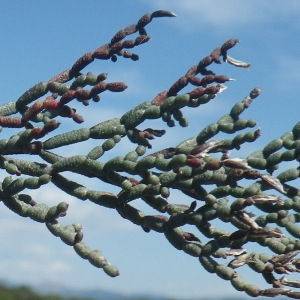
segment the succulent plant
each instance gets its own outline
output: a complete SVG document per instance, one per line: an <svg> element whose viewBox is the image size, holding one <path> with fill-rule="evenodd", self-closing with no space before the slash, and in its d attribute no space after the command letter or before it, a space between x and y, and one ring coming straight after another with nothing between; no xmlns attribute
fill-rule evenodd
<svg viewBox="0 0 300 300"><path fill-rule="evenodd" d="M64 118L70 118L80 125L85 120L70 106L72 101L80 101L85 107L91 100L98 103L103 92L123 92L128 86L122 82L107 82L107 74L83 74L82 70L96 59L116 61L120 57L138 60L138 55L128 51L150 40L145 28L153 19L161 17L176 17L172 12L159 10L141 17L138 22L118 31L109 42L79 58L70 68L53 77L49 81L38 83L29 89L15 101L0 105L0 129L7 131L11 128L19 128L20 132L0 141L1 168L9 174L1 183L1 202L16 214L45 224L51 233L73 248L78 255L112 277L120 275L118 269L107 261L100 250L93 250L83 242L82 224L76 223L66 226L61 225L58 220L67 214L68 204L62 201L52 208L35 200L28 194L23 194L24 189L37 189L50 182L65 193L81 200L88 200L97 205L116 210L122 217L143 228L145 232L154 231L163 233L172 246L198 259L205 270L229 281L236 290L245 292L252 297L285 295L291 298L300 299L300 281L287 278L290 273L300 272L299 252L300 248L300 228L297 224L300 220L300 190L288 183L299 177L299 167L285 170L276 176L271 175L285 161L300 161L300 122L287 132L264 147L243 159L230 157L230 149L239 150L243 144L254 142L260 135L260 129L249 130L257 126L254 119L242 119L241 115L262 92L257 86L220 119L202 129L198 135L164 149L153 149L150 141L154 138L163 138L166 130L140 127L146 120L160 119L172 128L176 123L183 127L188 127L188 120L183 116L182 108L195 109L211 101L227 87L223 84L232 80L225 75L218 75L208 69L215 63L227 62L237 67L250 68L249 64L231 57L227 54L240 40L230 39L202 59L169 87L148 101L140 104L121 116L95 125L90 128L77 129L54 135ZM62 174L65 170L89 178L97 178L102 184L117 186L119 194L98 190L92 190ZM83 142L90 139L100 140L98 144L85 155L62 156L54 153L54 149ZM239 275L238 268L247 265L271 286L267 289L261 289ZM132 144L132 150L103 162L102 155L116 147L122 139L128 139ZM138 198L158 212L154 215L147 215L133 206ZM252 243L267 248L274 252L273 256L263 253L247 253L247 245ZM190 204L172 204L172 190L178 190L190 200ZM232 224L233 232L216 228L211 224L213 219ZM251 206L256 207L261 213L256 219L247 209ZM186 224L195 226L199 236L184 230ZM19 155L35 157L37 161L15 158ZM216 136L221 132L229 135L228 139L220 139ZM189 86L191 91L181 94L182 89ZM130 40L126 37L136 33L137 38ZM200 236L205 236L209 241L203 244ZM229 256L234 257L229 263L223 260ZM48 133L51 137L46 139Z"/></svg>

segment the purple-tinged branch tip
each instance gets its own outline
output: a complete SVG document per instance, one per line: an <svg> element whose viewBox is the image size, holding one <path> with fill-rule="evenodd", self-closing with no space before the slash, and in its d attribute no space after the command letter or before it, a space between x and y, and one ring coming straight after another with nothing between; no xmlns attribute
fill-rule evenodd
<svg viewBox="0 0 300 300"><path fill-rule="evenodd" d="M154 12L150 15L154 18L157 17L176 17L177 15L172 12L163 10L159 10Z"/></svg>

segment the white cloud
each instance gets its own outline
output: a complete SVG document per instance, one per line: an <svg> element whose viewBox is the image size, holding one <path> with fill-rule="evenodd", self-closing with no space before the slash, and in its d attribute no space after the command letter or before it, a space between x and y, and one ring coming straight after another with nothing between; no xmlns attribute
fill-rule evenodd
<svg viewBox="0 0 300 300"><path fill-rule="evenodd" d="M72 269L72 267L64 262L55 260L51 261L44 260L30 259L24 257L20 259L15 258L14 260L4 261L0 261L0 266L1 274L6 274L6 278L10 280L24 282L24 278L22 278L26 273L27 280L40 280L40 278L55 277L57 272L62 273L69 273ZM17 270L19 271L12 276L11 270Z"/></svg>
<svg viewBox="0 0 300 300"><path fill-rule="evenodd" d="M32 257L45 259L46 258L50 258L52 254L48 247L46 247L40 244L34 243L25 245L24 246L22 249L22 254L24 254L26 256Z"/></svg>
<svg viewBox="0 0 300 300"><path fill-rule="evenodd" d="M7 241L1 246L6 247L6 246L10 247L12 243L17 242L16 236L17 236L25 232L29 232L33 235L43 234L45 231L44 225L40 223L38 225L36 222L32 221L27 218L23 218L17 215L6 207L1 205L1 210L0 227L4 229L0 231L0 236L1 240Z"/></svg>
<svg viewBox="0 0 300 300"><path fill-rule="evenodd" d="M59 261L56 261L49 264L48 267L49 272L56 274L54 273L58 272L70 272L72 269L73 268L69 265L63 262ZM42 268L44 271L44 266Z"/></svg>

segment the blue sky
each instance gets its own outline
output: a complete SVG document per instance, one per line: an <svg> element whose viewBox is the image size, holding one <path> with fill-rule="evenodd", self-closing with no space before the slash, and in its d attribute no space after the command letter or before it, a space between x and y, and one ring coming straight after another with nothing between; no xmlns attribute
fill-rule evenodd
<svg viewBox="0 0 300 300"><path fill-rule="evenodd" d="M164 138L153 141L153 151L176 145L188 137L197 135L203 127L216 121L230 110L235 103L241 100L255 87L261 87L262 93L243 114L243 118L254 118L263 134L257 143L245 145L237 155L241 158L261 148L273 139L292 129L299 120L299 87L300 75L299 42L300 24L299 19L300 1L265 1L251 0L205 1L181 0L91 1L41 1L8 1L1 3L0 20L1 64L1 103L16 100L23 92L40 81L47 81L53 76L70 67L82 55L108 42L117 31L137 21L143 14L160 9L169 10L177 14L177 18L156 18L145 28L152 40L132 50L140 56L140 61L119 58L116 63L98 60L85 69L96 74L108 72L108 81L124 81L128 86L127 91L117 94L105 92L98 103L93 103L88 107L71 103L86 120L81 126L88 128L109 118L118 117L140 102L152 100L159 92L167 89L190 68L230 38L236 38L242 40L228 55L251 63L251 70L239 69L227 64L213 65L211 70L237 80L226 84L228 89L207 105L194 109L184 109L184 114L189 120L189 128L173 127ZM191 297L229 295L238 296L230 284L204 271L198 261L173 248L162 235L154 232L146 234L143 230L123 219L115 212L65 195L50 184L30 193L37 202L54 205L63 200L70 204L68 215L60 221L64 224L80 222L84 225L85 241L94 249L99 248L111 263L119 267L121 275L112 279L77 256L72 249L50 234L44 225L16 216L1 204L0 209L1 243L0 252L0 272L3 278L17 283L40 284L47 282L77 288L107 289L125 293L153 293L187 298ZM73 146L67 149L69 155L86 153L100 141L90 141L83 146ZM90 188L111 191L111 188L92 180L80 181ZM256 274L245 267L240 272L254 283L263 286ZM168 202L177 203L190 203L188 199L173 190ZM133 149L130 143L124 142L113 155L121 155ZM63 120L60 130L64 131L80 127L76 124ZM156 214L137 200L135 206L149 214ZM152 121L151 126L158 129L166 128L162 121ZM6 138L13 133L3 130L2 137ZM190 91L193 87L188 87L183 91ZM62 149L60 153L66 154L66 149Z"/></svg>

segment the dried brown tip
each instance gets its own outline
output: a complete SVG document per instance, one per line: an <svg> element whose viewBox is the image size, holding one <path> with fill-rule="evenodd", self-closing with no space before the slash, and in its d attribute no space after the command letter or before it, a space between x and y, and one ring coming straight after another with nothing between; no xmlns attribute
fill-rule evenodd
<svg viewBox="0 0 300 300"><path fill-rule="evenodd" d="M110 57L109 53L110 49L109 44L106 44L102 46L95 50L92 55L93 58L102 59L109 59Z"/></svg>
<svg viewBox="0 0 300 300"><path fill-rule="evenodd" d="M158 106L161 106L163 102L164 102L167 97L167 91L164 91L160 93L151 101L151 104Z"/></svg>
<svg viewBox="0 0 300 300"><path fill-rule="evenodd" d="M121 82L113 82L111 83L107 83L106 86L107 90L108 90L112 92L121 92L125 90L128 86L125 83Z"/></svg>
<svg viewBox="0 0 300 300"><path fill-rule="evenodd" d="M121 42L118 42L112 45L109 49L109 55L115 54L119 52L121 49L122 51L123 45L124 44L120 41Z"/></svg>
<svg viewBox="0 0 300 300"><path fill-rule="evenodd" d="M189 232L183 232L183 235L182 235L185 240L188 241L196 241L201 243L201 240L193 234Z"/></svg>
<svg viewBox="0 0 300 300"><path fill-rule="evenodd" d="M185 87L188 83L187 77L183 76L177 80L170 88L168 92L168 96L173 96L177 95L178 92Z"/></svg>
<svg viewBox="0 0 300 300"><path fill-rule="evenodd" d="M206 75L206 76L202 78L201 83L201 85L206 85L214 82L215 80L215 76L213 75Z"/></svg>
<svg viewBox="0 0 300 300"><path fill-rule="evenodd" d="M200 160L198 158L194 157L188 157L186 161L187 166L194 168L197 168L201 166L202 164Z"/></svg>
<svg viewBox="0 0 300 300"><path fill-rule="evenodd" d="M205 94L217 94L220 90L221 86L220 88L220 85L214 85L207 87L205 90Z"/></svg>
<svg viewBox="0 0 300 300"><path fill-rule="evenodd" d="M241 41L237 39L230 39L224 43L221 48L221 52L222 54L226 51L232 48L238 43Z"/></svg>
<svg viewBox="0 0 300 300"><path fill-rule="evenodd" d="M134 61L135 61L139 60L139 56L136 54L131 54L130 58Z"/></svg>
<svg viewBox="0 0 300 300"><path fill-rule="evenodd" d="M145 15L141 17L137 23L137 27L140 28L144 27L145 26L152 21L152 17L153 18L151 14L145 14Z"/></svg>
<svg viewBox="0 0 300 300"><path fill-rule="evenodd" d="M33 139L37 139L42 137L45 135L42 132L42 128L40 127L36 127L32 129L30 133L30 135Z"/></svg>
<svg viewBox="0 0 300 300"><path fill-rule="evenodd" d="M50 121L46 123L42 129L42 133L45 134L46 134L56 129L60 126L61 123L55 120L50 120Z"/></svg>
<svg viewBox="0 0 300 300"><path fill-rule="evenodd" d="M79 124L84 122L84 120L82 116L78 114L75 113L72 117L72 118L75 122Z"/></svg>
<svg viewBox="0 0 300 300"><path fill-rule="evenodd" d="M124 30L127 35L133 34L134 33L138 31L137 25L136 24L132 24L128 26L124 29Z"/></svg>
<svg viewBox="0 0 300 300"><path fill-rule="evenodd" d="M66 105L62 106L60 113L61 116L65 117L69 117L71 118L74 114L75 113L74 109L73 109Z"/></svg>
<svg viewBox="0 0 300 300"><path fill-rule="evenodd" d="M259 88L254 88L250 93L250 95L251 99L255 99L257 97L261 94L261 89Z"/></svg>
<svg viewBox="0 0 300 300"><path fill-rule="evenodd" d="M243 174L245 179L254 179L252 180L260 178L261 174L256 170L244 170L244 174Z"/></svg>
<svg viewBox="0 0 300 300"><path fill-rule="evenodd" d="M66 104L74 99L75 99L75 90L70 90L68 91L62 95L62 97L60 99L60 103L62 104Z"/></svg>
<svg viewBox="0 0 300 300"><path fill-rule="evenodd" d="M62 105L63 104L59 101L54 100L50 99L46 99L43 103L43 108L46 109L50 111L56 111L60 109Z"/></svg>
<svg viewBox="0 0 300 300"><path fill-rule="evenodd" d="M166 132L165 130L160 130L149 128L146 129L142 131L146 132L144 131L146 131L152 134L157 137L159 137L163 136Z"/></svg>
<svg viewBox="0 0 300 300"><path fill-rule="evenodd" d="M73 77L72 73L71 75L71 70L67 69L69 70L66 70L55 76L50 79L49 82L55 82L64 83L72 79Z"/></svg>
<svg viewBox="0 0 300 300"><path fill-rule="evenodd" d="M282 266L276 266L275 268L274 266L274 271L278 274L290 274L289 271L288 271Z"/></svg>
<svg viewBox="0 0 300 300"><path fill-rule="evenodd" d="M44 106L44 102L42 101L37 101L23 113L22 118L23 122L28 121L35 116L40 112L43 110Z"/></svg>
<svg viewBox="0 0 300 300"><path fill-rule="evenodd" d="M73 65L70 71L70 73L72 76L77 74L89 64L94 60L92 52L88 52L78 59Z"/></svg>
<svg viewBox="0 0 300 300"><path fill-rule="evenodd" d="M198 71L199 70L203 69L210 65L213 61L213 60L212 56L206 56L206 57L202 59L199 63L197 69L198 67Z"/></svg>
<svg viewBox="0 0 300 300"><path fill-rule="evenodd" d="M228 81L232 81L235 80L227 77L228 76L222 75L217 75L215 76L214 77L214 81L218 83L224 83Z"/></svg>
<svg viewBox="0 0 300 300"><path fill-rule="evenodd" d="M226 62L228 62L229 59L230 60L229 56L227 54L227 50L228 50L236 45L239 41L240 40L235 39L231 39L227 41L222 45L221 50L221 56L223 57L223 61ZM230 62L229 63L235 64L231 62Z"/></svg>
<svg viewBox="0 0 300 300"><path fill-rule="evenodd" d="M111 45L115 43L120 41L127 36L127 34L125 30L119 30L114 36L111 40L111 44L110 42Z"/></svg>
<svg viewBox="0 0 300 300"><path fill-rule="evenodd" d="M20 128L24 126L24 122L21 118L15 117L0 116L0 126L10 128Z"/></svg>
<svg viewBox="0 0 300 300"><path fill-rule="evenodd" d="M201 86L202 84L202 79L194 76L192 76L194 77L190 76L188 77L187 78L189 83L190 83L195 86Z"/></svg>
<svg viewBox="0 0 300 300"><path fill-rule="evenodd" d="M95 102L99 102L100 100L100 96L98 95L96 95L92 97L92 100Z"/></svg>
<svg viewBox="0 0 300 300"><path fill-rule="evenodd" d="M150 37L146 35L142 35L138 36L135 40L135 46L137 46L144 43L148 42L150 39Z"/></svg>
<svg viewBox="0 0 300 300"><path fill-rule="evenodd" d="M147 32L145 28L144 27L140 27L138 33L139 31L139 35L147 35Z"/></svg>
<svg viewBox="0 0 300 300"><path fill-rule="evenodd" d="M97 82L104 81L106 78L107 80L108 74L106 73L100 73L97 77Z"/></svg>
<svg viewBox="0 0 300 300"><path fill-rule="evenodd" d="M187 77L194 77L197 73L197 66L195 65L193 66L189 69L185 75Z"/></svg>
<svg viewBox="0 0 300 300"><path fill-rule="evenodd" d="M163 10L159 10L154 12L150 15L154 18L159 17L177 17L177 15L172 12Z"/></svg>
<svg viewBox="0 0 300 300"><path fill-rule="evenodd" d="M89 98L90 92L89 90L85 90L85 89L78 88L75 92L75 98L79 100L80 101L82 101Z"/></svg>
<svg viewBox="0 0 300 300"><path fill-rule="evenodd" d="M133 48L135 45L135 40L126 40L124 41L122 46L124 47L122 48L128 49Z"/></svg>
<svg viewBox="0 0 300 300"><path fill-rule="evenodd" d="M131 58L133 54L133 53L127 50L124 50L122 53L123 57L126 58Z"/></svg>
<svg viewBox="0 0 300 300"><path fill-rule="evenodd" d="M220 64L221 64L220 56L221 54L221 48L219 47L215 49L214 49L210 55L215 63Z"/></svg>
<svg viewBox="0 0 300 300"><path fill-rule="evenodd" d="M146 131L138 131L138 136L141 138L149 139L150 140L154 139L153 133L152 135L150 132Z"/></svg>
<svg viewBox="0 0 300 300"><path fill-rule="evenodd" d="M91 89L89 97L93 97L98 94L103 92L107 89L106 85L107 85L105 82L101 81L97 84Z"/></svg>

